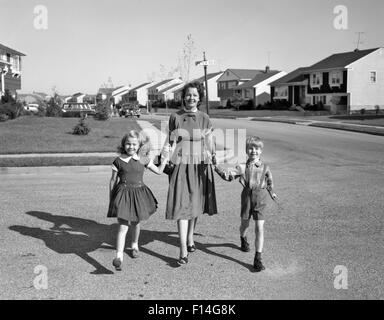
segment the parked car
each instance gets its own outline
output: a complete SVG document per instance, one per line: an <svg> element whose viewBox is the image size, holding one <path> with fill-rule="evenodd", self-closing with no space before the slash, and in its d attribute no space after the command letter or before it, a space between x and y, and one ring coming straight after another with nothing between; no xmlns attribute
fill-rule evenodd
<svg viewBox="0 0 384 320"><path fill-rule="evenodd" d="M94 115L96 113L95 110L94 106L92 106L87 103L79 103L69 102L63 104L62 107L63 116L68 117L80 117L84 115L86 116L90 115Z"/></svg>
<svg viewBox="0 0 384 320"><path fill-rule="evenodd" d="M39 110L38 111L39 105L34 103L30 103L24 106L24 108L25 111L28 111L32 113L37 113Z"/></svg>
<svg viewBox="0 0 384 320"><path fill-rule="evenodd" d="M122 117L135 117L140 118L141 114L141 111L139 106L134 104L123 104L119 110L119 116Z"/></svg>

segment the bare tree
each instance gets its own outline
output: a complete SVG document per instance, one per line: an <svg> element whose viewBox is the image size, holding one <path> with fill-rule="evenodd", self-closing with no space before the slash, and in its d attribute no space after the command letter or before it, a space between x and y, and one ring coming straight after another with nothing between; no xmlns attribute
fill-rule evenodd
<svg viewBox="0 0 384 320"><path fill-rule="evenodd" d="M180 74L180 77L185 81L189 81L190 71L191 64L196 57L195 51L196 49L194 40L191 34L187 35L187 40L184 44L181 54L179 54L178 68L177 68Z"/></svg>

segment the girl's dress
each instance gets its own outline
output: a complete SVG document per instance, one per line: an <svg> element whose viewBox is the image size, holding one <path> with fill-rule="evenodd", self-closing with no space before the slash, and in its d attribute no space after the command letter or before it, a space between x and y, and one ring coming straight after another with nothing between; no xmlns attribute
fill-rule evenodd
<svg viewBox="0 0 384 320"><path fill-rule="evenodd" d="M107 217L116 217L128 221L132 221L136 222L148 219L157 209L157 205L158 203L152 192L143 182L143 177L144 171L150 160L146 157L139 158L136 154L126 162L119 157L114 160L112 167L117 173L119 180L118 184L113 187Z"/></svg>
<svg viewBox="0 0 384 320"><path fill-rule="evenodd" d="M186 220L194 218L203 213L211 215L217 214L217 208L213 169L210 163L209 152L207 144L207 138L212 132L212 125L208 115L200 111L194 112L188 112L184 110L180 110L170 116L169 123L169 128L170 142L176 142L176 146L172 156L171 161L175 164L175 168L169 179L169 184L166 209L166 219L175 220L181 219Z"/></svg>

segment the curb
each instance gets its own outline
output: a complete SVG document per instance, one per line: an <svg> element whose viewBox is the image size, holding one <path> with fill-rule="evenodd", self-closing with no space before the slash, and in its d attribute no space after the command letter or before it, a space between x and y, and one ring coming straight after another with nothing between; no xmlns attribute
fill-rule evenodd
<svg viewBox="0 0 384 320"><path fill-rule="evenodd" d="M0 167L0 175L5 174L53 174L74 173L86 173L93 172L91 173L100 172L110 172L111 168L110 166L101 165L99 166L62 166L40 167Z"/></svg>

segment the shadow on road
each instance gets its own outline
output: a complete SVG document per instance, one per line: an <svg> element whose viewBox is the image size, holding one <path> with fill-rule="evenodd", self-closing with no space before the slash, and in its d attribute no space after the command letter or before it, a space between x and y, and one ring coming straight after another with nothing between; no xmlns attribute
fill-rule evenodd
<svg viewBox="0 0 384 320"><path fill-rule="evenodd" d="M54 225L49 230L40 228L17 225L8 227L10 230L18 232L23 235L42 240L48 248L60 254L75 254L96 268L90 274L113 274L114 272L105 267L88 254L99 249L107 249L114 250L115 246L118 224L115 223L111 225L101 224L92 220L69 216L62 216L40 211L30 211L25 214L50 222ZM166 262L169 266L175 268L179 267L176 258L165 256L157 252L150 250L144 246L154 241L159 241L174 246L178 248L179 242L177 232L165 232L145 230L141 230L140 239L140 250L144 253L151 255ZM230 247L238 250L238 247L233 244L228 243L216 244L206 244L195 242L197 249L207 254L214 255L238 263L251 270L251 266L244 263L233 258L210 250L213 247ZM128 232L126 246L129 247L131 236ZM129 254L129 249L125 251Z"/></svg>

